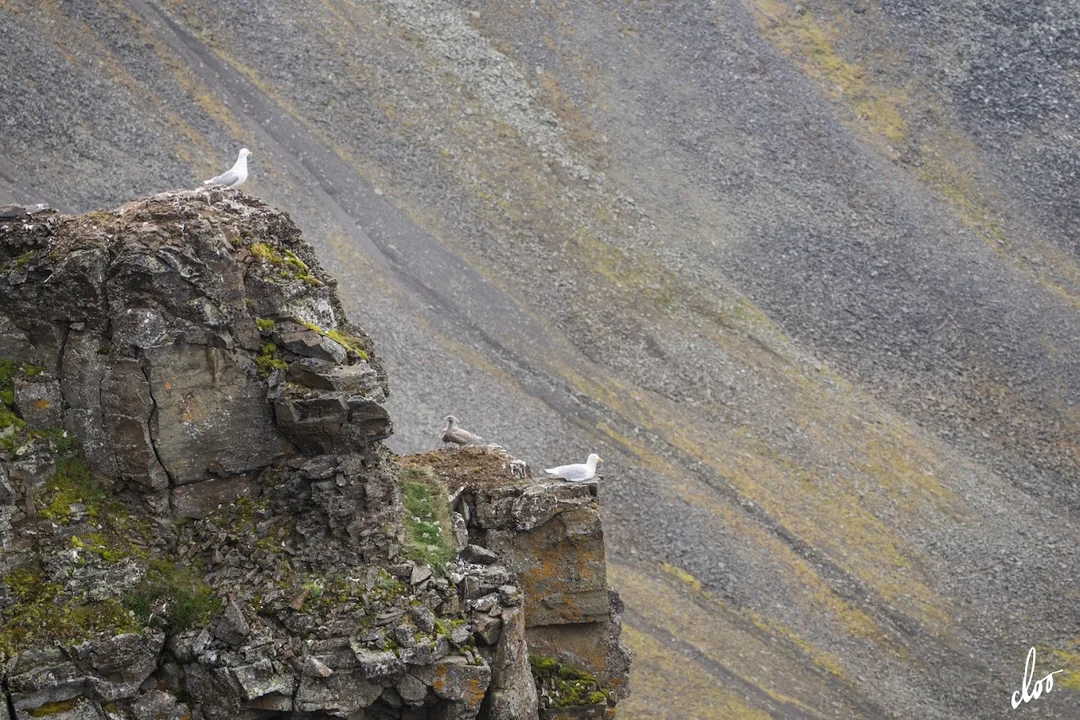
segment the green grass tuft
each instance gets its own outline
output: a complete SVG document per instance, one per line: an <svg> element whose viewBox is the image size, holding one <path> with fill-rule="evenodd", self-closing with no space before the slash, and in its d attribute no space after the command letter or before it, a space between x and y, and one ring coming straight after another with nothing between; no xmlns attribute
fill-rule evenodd
<svg viewBox="0 0 1080 720"><path fill-rule="evenodd" d="M288 365L280 356L277 346L273 343L265 343L260 346L260 353L255 359L258 372L261 377L267 377L275 370L288 370Z"/></svg>
<svg viewBox="0 0 1080 720"><path fill-rule="evenodd" d="M425 563L441 571L457 556L458 550L451 538L450 508L445 489L434 478L432 469L415 466L405 466L399 470L399 477L402 481L402 498L404 509L404 522L408 535L406 551L415 562Z"/></svg>
<svg viewBox="0 0 1080 720"><path fill-rule="evenodd" d="M149 623L152 616L160 614L164 619L170 632L180 632L194 628L206 626L221 610L221 604L205 581L201 568L190 563L172 562L166 559L159 558L150 561L147 574L137 587L125 596L124 604L142 623Z"/></svg>

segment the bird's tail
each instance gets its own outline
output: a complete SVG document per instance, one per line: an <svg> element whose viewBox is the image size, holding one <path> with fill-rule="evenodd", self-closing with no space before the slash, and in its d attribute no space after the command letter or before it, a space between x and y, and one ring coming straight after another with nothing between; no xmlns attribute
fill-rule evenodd
<svg viewBox="0 0 1080 720"><path fill-rule="evenodd" d="M202 182L203 185L209 185L213 183L214 181L214 179L210 179Z"/></svg>

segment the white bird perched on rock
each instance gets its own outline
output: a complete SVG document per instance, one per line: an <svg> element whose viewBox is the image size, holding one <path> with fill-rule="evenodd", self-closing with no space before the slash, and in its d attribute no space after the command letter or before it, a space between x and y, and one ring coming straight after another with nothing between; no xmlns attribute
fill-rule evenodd
<svg viewBox="0 0 1080 720"><path fill-rule="evenodd" d="M244 183L248 176L247 159L251 152L246 148L242 148L239 152L238 157L231 169L220 175L209 180L203 181L203 185L220 186L224 186L230 188L234 188L238 187Z"/></svg>
<svg viewBox="0 0 1080 720"><path fill-rule="evenodd" d="M445 419L447 424L442 433L441 438L444 443L453 443L460 446L480 443L482 438L462 428L457 425L458 421L456 417L452 415L448 415Z"/></svg>
<svg viewBox="0 0 1080 720"><path fill-rule="evenodd" d="M593 453L588 456L586 463L582 464L572 464L544 470L549 474L554 476L561 477L568 481L575 482L587 481L596 476L596 467L598 462L603 462L597 454Z"/></svg>

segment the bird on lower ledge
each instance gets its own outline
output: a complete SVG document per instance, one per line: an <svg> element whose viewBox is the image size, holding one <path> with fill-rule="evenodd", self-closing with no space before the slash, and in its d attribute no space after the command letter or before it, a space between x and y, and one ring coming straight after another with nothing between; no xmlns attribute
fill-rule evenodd
<svg viewBox="0 0 1080 720"><path fill-rule="evenodd" d="M598 462L603 462L597 454L593 453L588 456L586 463L582 464L574 464L562 466L545 470L548 474L559 477L571 482L580 482L593 479L596 475L596 467Z"/></svg>

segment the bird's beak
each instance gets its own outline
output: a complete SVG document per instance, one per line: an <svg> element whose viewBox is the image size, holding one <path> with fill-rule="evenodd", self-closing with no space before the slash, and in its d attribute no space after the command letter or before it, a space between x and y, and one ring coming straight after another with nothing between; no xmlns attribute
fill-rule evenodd
<svg viewBox="0 0 1080 720"><path fill-rule="evenodd" d="M598 458L598 462L603 462L603 459L602 458Z"/></svg>

